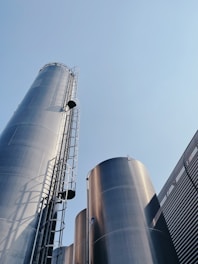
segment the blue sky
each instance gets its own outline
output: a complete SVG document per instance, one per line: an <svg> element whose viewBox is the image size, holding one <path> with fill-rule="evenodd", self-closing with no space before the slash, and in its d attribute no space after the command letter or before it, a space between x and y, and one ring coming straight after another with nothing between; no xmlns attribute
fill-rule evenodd
<svg viewBox="0 0 198 264"><path fill-rule="evenodd" d="M75 200L69 201L66 216L66 232L64 241L67 245L73 241L73 221L78 212L86 207L86 177L89 171L97 164L106 159L119 156L131 156L143 162L148 170L156 191L158 193L197 129L198 97L198 0L149 0L98 1L92 0L55 1L49 0L35 1L19 0L1 0L0 5L0 32L1 38L0 47L0 130L1 132L29 88L41 67L46 63L55 61L62 62L71 67L77 67L79 74L78 94L81 112L78 173L77 186L77 196Z"/></svg>

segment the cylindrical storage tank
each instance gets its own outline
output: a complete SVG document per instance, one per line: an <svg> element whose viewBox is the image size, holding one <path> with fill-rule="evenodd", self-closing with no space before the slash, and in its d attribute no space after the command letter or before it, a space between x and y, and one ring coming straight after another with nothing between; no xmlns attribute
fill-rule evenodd
<svg viewBox="0 0 198 264"><path fill-rule="evenodd" d="M36 79L25 97L1 135L0 140L0 238L0 263L7 264L29 264L34 242L38 219L39 210L42 194L44 183L47 179L49 184L54 162L61 138L61 133L65 120L65 111L70 110L65 108L70 99L72 83L75 81L74 75L65 65L54 63L47 65L41 69Z"/></svg>
<svg viewBox="0 0 198 264"><path fill-rule="evenodd" d="M143 164L136 160L128 158L115 158L103 162L97 166L90 172L89 179L89 199L88 203L89 221L89 263L96 264L118 264L125 263L168 264L177 264L177 258L170 242L169 234L155 228L154 219L159 208L159 204L146 170ZM162 225L164 228L165 222Z"/></svg>
<svg viewBox="0 0 198 264"><path fill-rule="evenodd" d="M87 247L87 216L86 209L84 209L76 216L75 227L75 232L74 251L74 263L81 264L85 264L87 263L86 259Z"/></svg>
<svg viewBox="0 0 198 264"><path fill-rule="evenodd" d="M73 261L73 244L69 245L71 246L68 246L57 248L54 250L53 255L52 264L71 264L75 263Z"/></svg>

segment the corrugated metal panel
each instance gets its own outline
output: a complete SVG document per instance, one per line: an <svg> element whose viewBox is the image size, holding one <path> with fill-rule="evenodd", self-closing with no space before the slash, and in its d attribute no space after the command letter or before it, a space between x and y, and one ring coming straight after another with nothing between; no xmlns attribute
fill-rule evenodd
<svg viewBox="0 0 198 264"><path fill-rule="evenodd" d="M197 153L198 131L193 138L176 166L167 182L160 192L159 197L162 206L162 210L164 214L178 257L181 264L191 264L198 263L198 226L197 222L198 218L198 209L197 205L198 201L198 157ZM174 188L170 194L168 191L171 185L171 182L174 183ZM166 200L163 202L163 195L166 195Z"/></svg>

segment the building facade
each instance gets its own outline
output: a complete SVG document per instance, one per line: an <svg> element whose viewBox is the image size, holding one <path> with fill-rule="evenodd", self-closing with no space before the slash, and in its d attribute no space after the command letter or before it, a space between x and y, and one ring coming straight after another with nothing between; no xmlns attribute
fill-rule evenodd
<svg viewBox="0 0 198 264"><path fill-rule="evenodd" d="M75 98L76 94L76 77L73 71L63 64L55 63L51 63L44 66L40 71L37 77L0 137L0 253L0 263L7 264L12 264L51 263L52 252L55 239L60 242L60 235L56 236L56 230L62 228L62 223L57 221L60 214L64 214L64 205L66 200L75 196L75 165L74 160L76 160L76 132L78 129L78 115Z"/></svg>
<svg viewBox="0 0 198 264"><path fill-rule="evenodd" d="M158 196L162 210L168 226L171 237L179 259L179 263L184 264L198 264L198 131L197 131L175 167L167 181Z"/></svg>

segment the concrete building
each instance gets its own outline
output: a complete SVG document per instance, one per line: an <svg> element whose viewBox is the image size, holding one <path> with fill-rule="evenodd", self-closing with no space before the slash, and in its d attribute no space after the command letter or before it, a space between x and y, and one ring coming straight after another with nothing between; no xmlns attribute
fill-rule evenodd
<svg viewBox="0 0 198 264"><path fill-rule="evenodd" d="M184 264L198 264L198 131L197 131L178 162L164 186L160 192L158 197L170 232L171 237L179 259L179 263Z"/></svg>

